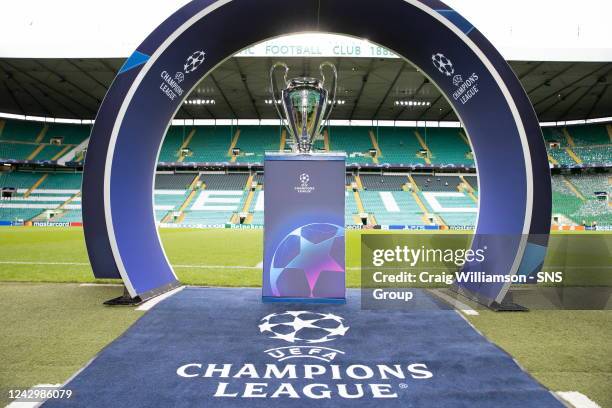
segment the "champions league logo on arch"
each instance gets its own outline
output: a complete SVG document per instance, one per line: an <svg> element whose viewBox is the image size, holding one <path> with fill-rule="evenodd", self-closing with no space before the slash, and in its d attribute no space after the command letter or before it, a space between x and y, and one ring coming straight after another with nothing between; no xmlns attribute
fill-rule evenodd
<svg viewBox="0 0 612 408"><path fill-rule="evenodd" d="M455 74L455 68L452 61L443 54L438 52L432 55L432 63L439 73L451 79L452 83L457 89L453 92L452 96L455 101L461 102L461 104L465 104L475 96L479 91L477 83L479 76L474 72L465 79L461 74Z"/></svg>
<svg viewBox="0 0 612 408"><path fill-rule="evenodd" d="M338 355L345 355L343 351L313 344L341 341L350 329L345 319L335 314L304 311L287 311L282 313L272 313L262 318L257 326L259 333L267 336L272 340L294 344L265 350L266 354L276 361L272 363L251 363L233 364L213 362L190 363L179 366L176 371L177 376L190 380L217 381L212 397L216 398L329 399L358 399L362 398L385 399L398 399L402 391L410 388L408 382L431 379L435 374L423 363L395 362L391 364L379 364L373 365L354 363L349 364L331 363ZM280 364L289 359L295 359L288 363ZM320 360L329 364L320 364Z"/></svg>

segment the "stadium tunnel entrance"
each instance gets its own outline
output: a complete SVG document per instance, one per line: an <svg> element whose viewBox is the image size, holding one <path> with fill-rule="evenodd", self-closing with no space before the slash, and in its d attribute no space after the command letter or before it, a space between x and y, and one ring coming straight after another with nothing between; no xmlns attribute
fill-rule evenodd
<svg viewBox="0 0 612 408"><path fill-rule="evenodd" d="M216 67L239 51L262 41L288 34L304 32L336 33L365 39L389 49L415 65L440 89L461 120L472 145L479 174L479 213L475 234L504 234L520 237L494 252L496 269L508 274L529 273L538 268L543 261L550 227L551 203L551 183L546 151L537 119L529 99L508 64L483 35L454 10L437 0L389 0L374 3L367 0L297 0L290 3L280 0L194 0L176 12L153 31L128 59L118 73L99 110L91 136L84 170L82 208L87 249L94 274L97 278L122 278L131 298L146 299L180 285L164 252L155 221L153 202L155 170L162 142L172 119L191 90ZM464 288L466 292L488 304L502 301L509 285ZM499 166L501 157L509 165Z"/></svg>

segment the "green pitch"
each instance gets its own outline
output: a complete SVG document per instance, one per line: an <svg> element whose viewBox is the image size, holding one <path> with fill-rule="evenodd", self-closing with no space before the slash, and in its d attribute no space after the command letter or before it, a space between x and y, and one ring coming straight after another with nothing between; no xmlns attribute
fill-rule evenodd
<svg viewBox="0 0 612 408"><path fill-rule="evenodd" d="M121 287L95 286L82 286L57 282L94 282L88 262L81 228L0 228L0 307L3 319L0 342L0 406L8 403L6 389L28 387L42 383L62 383L84 365L102 348L118 336L143 313L131 308L107 308L100 303L121 293ZM580 391L604 407L612 407L612 395L609 391L612 377L612 311L565 311L535 310L528 313L496 313L479 309L479 316L469 316L469 320L490 339L514 356L527 371L553 391ZM262 230L203 230L163 229L161 235L166 252L180 280L186 284L230 286L260 286L262 241ZM347 231L347 248L348 284L353 287L359 286L360 231ZM380 230L366 233L385 233Z"/></svg>
<svg viewBox="0 0 612 408"><path fill-rule="evenodd" d="M210 286L261 286L261 268L263 240L262 230L202 229L161 229L160 233L166 253L180 281L186 284ZM52 227L46 228L2 227L0 233L0 281L55 282L105 282L94 279L89 265L82 228L64 228ZM347 286L352 287L360 287L360 238L362 233L373 234L391 233L390 231L372 230L365 231L347 230L347 256L346 260L347 272ZM607 261L590 255L588 259L601 265L606 265ZM464 231L449 231L440 233L465 235ZM432 234L424 231L403 231L412 234ZM567 249L561 249L558 253L559 257L564 257ZM591 284L601 284L600 276L597 281L590 277ZM599 253L605 254L604 251L597 249Z"/></svg>

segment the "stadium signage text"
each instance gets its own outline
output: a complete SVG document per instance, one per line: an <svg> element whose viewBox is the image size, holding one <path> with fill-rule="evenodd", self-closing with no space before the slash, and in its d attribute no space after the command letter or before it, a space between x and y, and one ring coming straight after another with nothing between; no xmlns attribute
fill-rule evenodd
<svg viewBox="0 0 612 408"><path fill-rule="evenodd" d="M183 92L184 92L182 88L178 83L168 72L164 70L161 74L162 82L160 85L160 89L162 93L172 101L174 101L177 96L182 96ZM180 78L177 72L176 76Z"/></svg>
<svg viewBox="0 0 612 408"><path fill-rule="evenodd" d="M463 81L460 75L456 75L453 79L453 83L457 86L457 90L452 94L454 100L459 101L463 104L465 104L480 91L477 86L477 82L479 78L476 73L472 73L469 78Z"/></svg>
<svg viewBox="0 0 612 408"><path fill-rule="evenodd" d="M386 48L376 45L364 40L344 37L331 34L311 33L305 33L301 34L295 34L290 37L279 38L270 40L247 48L237 54L240 57L335 57L378 58L397 58L399 57Z"/></svg>

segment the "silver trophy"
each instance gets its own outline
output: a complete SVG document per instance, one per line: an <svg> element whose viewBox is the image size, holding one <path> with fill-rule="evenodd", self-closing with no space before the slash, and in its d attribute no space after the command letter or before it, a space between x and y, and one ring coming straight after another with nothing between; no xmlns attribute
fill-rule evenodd
<svg viewBox="0 0 612 408"><path fill-rule="evenodd" d="M322 63L319 68L322 79L306 77L298 77L287 80L289 68L285 63L279 62L273 65L270 70L271 89L274 105L281 121L286 127L293 142L294 149L301 153L311 153L314 139L320 135L324 124L329 118L336 99L337 71L334 65L328 62ZM280 67L284 68L284 78L285 88L279 91L278 85L275 76L276 69ZM325 66L330 67L333 73L333 81L329 90L325 89L325 76L323 70ZM282 110L278 107L282 104Z"/></svg>

